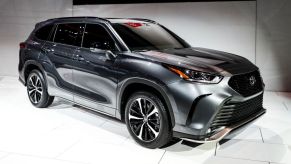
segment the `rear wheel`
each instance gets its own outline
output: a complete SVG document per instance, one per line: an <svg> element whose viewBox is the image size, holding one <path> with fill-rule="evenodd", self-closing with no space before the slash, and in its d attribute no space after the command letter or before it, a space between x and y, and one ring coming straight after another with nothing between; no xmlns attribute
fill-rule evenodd
<svg viewBox="0 0 291 164"><path fill-rule="evenodd" d="M30 101L34 106L39 108L43 108L47 107L53 103L54 97L49 95L47 91L46 81L45 80L42 74L39 70L32 70L29 75L27 79L27 93Z"/></svg>
<svg viewBox="0 0 291 164"><path fill-rule="evenodd" d="M163 104L159 98L155 95L151 93L147 92L135 92L129 99L126 106L125 117L126 124L129 131L134 140L141 145L148 148L158 148L163 146L167 144L171 140L172 136L172 131L170 127L168 115L166 110Z"/></svg>

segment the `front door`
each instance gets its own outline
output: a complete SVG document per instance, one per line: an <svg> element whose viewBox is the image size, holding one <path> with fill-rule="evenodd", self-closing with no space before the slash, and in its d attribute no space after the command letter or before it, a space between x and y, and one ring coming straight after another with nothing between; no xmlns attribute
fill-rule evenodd
<svg viewBox="0 0 291 164"><path fill-rule="evenodd" d="M116 93L117 83L115 65L115 59L114 54L116 51L116 46L114 41L111 36L103 26L98 24L86 24L84 34L82 47L77 49L75 53L75 63L74 67L73 74L75 89L74 101L77 103L83 104L89 107L113 116L115 115L116 101Z"/></svg>

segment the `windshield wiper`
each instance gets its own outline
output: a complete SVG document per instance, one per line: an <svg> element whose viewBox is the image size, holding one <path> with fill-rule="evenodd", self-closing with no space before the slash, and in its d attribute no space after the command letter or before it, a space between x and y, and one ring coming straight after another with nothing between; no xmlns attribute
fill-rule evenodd
<svg viewBox="0 0 291 164"><path fill-rule="evenodd" d="M176 50L180 49L184 49L184 47L176 47L172 48L167 48L162 50L170 50L175 49Z"/></svg>

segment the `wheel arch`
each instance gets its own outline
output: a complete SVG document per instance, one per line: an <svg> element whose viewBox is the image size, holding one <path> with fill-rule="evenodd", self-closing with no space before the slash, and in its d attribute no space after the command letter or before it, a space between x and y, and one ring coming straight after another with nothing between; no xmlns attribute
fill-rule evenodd
<svg viewBox="0 0 291 164"><path fill-rule="evenodd" d="M164 88L156 83L147 79L139 78L133 78L128 80L122 84L117 95L117 117L124 121L125 107L127 101L130 96L131 95L135 92L140 91L149 91L155 93L161 100L165 106L167 110L168 115L171 121L171 125L173 128L175 124L175 120L171 103L169 97L168 97Z"/></svg>
<svg viewBox="0 0 291 164"><path fill-rule="evenodd" d="M46 75L44 73L44 69L42 65L36 61L32 60L30 60L25 62L23 74L25 86L26 84L26 82L30 72L35 69L39 70L43 75L45 79L46 77Z"/></svg>

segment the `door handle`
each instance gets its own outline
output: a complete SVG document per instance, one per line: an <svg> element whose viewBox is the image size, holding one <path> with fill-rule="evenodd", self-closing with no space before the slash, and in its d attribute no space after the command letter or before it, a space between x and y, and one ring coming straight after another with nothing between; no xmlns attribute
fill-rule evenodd
<svg viewBox="0 0 291 164"><path fill-rule="evenodd" d="M80 55L76 55L75 60L80 61L85 61L85 59Z"/></svg>
<svg viewBox="0 0 291 164"><path fill-rule="evenodd" d="M82 57L78 57L78 61L83 61L86 60Z"/></svg>
<svg viewBox="0 0 291 164"><path fill-rule="evenodd" d="M54 52L54 49L48 48L43 48L45 51L50 52Z"/></svg>

